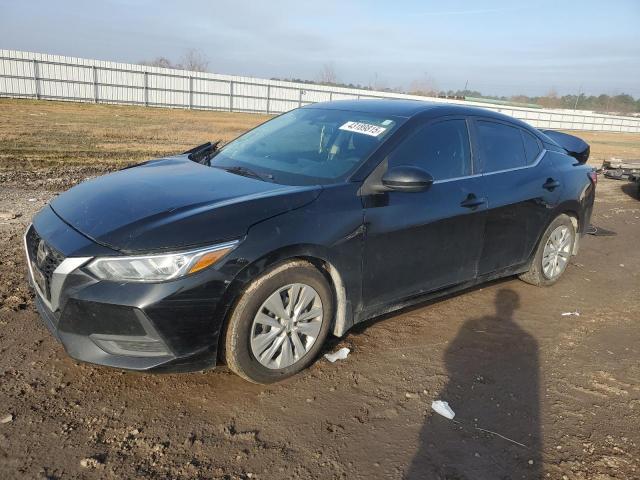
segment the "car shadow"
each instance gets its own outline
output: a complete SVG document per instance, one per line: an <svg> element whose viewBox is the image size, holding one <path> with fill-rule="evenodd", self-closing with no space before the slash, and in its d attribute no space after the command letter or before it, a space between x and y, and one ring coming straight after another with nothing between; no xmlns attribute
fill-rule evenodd
<svg viewBox="0 0 640 480"><path fill-rule="evenodd" d="M536 340L516 323L516 313L519 306L519 295L511 289L503 288L497 292L495 300L495 314L466 320L444 353L444 358L449 380L435 399L447 401L456 414L452 421L429 410L419 436L418 449L405 476L406 480L431 479L473 479L542 478L542 446L540 420L538 346Z"/></svg>
<svg viewBox="0 0 640 480"><path fill-rule="evenodd" d="M622 187L621 188L622 192L635 199L640 199L640 183L631 182L627 182L620 186Z"/></svg>

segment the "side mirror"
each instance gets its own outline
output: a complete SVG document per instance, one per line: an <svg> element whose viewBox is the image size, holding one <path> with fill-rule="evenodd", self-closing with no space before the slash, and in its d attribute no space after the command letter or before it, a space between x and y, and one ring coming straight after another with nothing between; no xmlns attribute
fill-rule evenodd
<svg viewBox="0 0 640 480"><path fill-rule="evenodd" d="M421 168L407 165L390 168L383 176L382 181L383 186L391 190L406 192L421 192L427 190L432 184L434 180L432 176Z"/></svg>

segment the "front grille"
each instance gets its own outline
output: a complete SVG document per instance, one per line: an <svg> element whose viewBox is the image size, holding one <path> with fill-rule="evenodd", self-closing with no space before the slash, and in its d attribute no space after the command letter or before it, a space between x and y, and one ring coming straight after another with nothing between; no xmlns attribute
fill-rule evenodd
<svg viewBox="0 0 640 480"><path fill-rule="evenodd" d="M43 293L49 302L51 299L51 282L53 273L57 267L61 264L65 257L43 240L41 238L32 225L26 235L26 243L27 251L32 267L37 269L43 276L45 280L44 290ZM43 253L38 258L38 251L41 247Z"/></svg>

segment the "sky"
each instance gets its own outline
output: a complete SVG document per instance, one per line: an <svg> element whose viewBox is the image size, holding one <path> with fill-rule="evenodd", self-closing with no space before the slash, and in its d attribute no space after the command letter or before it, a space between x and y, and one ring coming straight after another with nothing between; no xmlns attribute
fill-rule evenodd
<svg viewBox="0 0 640 480"><path fill-rule="evenodd" d="M559 93L614 94L627 93L640 98L640 0L546 0L510 1L498 0L472 1L382 0L295 0L185 0L181 1L123 0L82 1L78 0L0 0L0 48L134 63L162 55L175 61L189 49L198 49L209 59L209 70L218 73L263 77L317 79L324 64L331 64L340 82L384 87L408 89L417 84L433 84L440 90L471 89L494 95L543 95L553 89Z"/></svg>

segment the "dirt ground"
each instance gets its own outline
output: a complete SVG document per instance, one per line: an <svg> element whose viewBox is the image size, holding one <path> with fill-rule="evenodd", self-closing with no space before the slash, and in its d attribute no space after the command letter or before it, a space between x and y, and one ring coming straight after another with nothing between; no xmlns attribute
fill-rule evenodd
<svg viewBox="0 0 640 480"><path fill-rule="evenodd" d="M325 346L328 353L346 345L353 350L347 359L333 364L322 358L301 375L277 385L259 386L247 383L224 369L183 375L156 375L129 373L73 362L40 322L26 285L21 236L32 215L60 190L85 177L113 167L109 161L99 167L64 161L64 142L76 145L78 126L40 120L39 129L59 155L52 164L30 165L24 162L33 138L5 112L6 101L0 101L0 212L16 214L0 217L0 478L108 478L332 479L406 478L411 479L640 479L640 202L627 182L600 179L592 224L618 233L607 237L586 236L563 279L552 288L537 288L510 278L369 322ZM592 150L595 163L624 149L630 157L638 154L638 136L591 134ZM456 413L453 423L429 409L435 399L447 400ZM49 109L52 102L25 102L16 108ZM184 111L168 111L179 116L176 125L190 123ZM187 112L216 123L212 112ZM164 128L175 132L181 129L162 117ZM184 149L168 140L163 152ZM119 127L112 127L115 137L126 137ZM9 135L14 135L11 154L7 149ZM213 136L202 127L205 141Z"/></svg>

